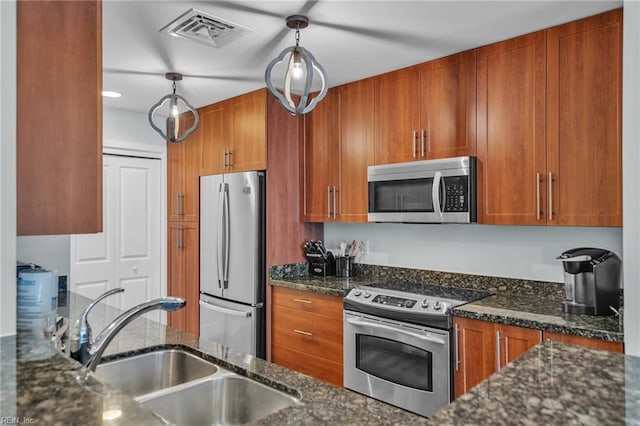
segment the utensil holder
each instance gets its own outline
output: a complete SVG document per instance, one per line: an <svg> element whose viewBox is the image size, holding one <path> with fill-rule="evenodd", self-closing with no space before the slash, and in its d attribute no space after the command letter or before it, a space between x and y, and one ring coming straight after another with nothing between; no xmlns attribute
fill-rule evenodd
<svg viewBox="0 0 640 426"><path fill-rule="evenodd" d="M341 256L336 258L336 277L348 278L354 276L353 265L353 257L347 256Z"/></svg>

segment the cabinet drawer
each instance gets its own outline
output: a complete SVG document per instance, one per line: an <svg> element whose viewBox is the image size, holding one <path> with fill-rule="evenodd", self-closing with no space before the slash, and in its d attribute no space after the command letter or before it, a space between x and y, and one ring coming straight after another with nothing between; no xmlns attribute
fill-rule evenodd
<svg viewBox="0 0 640 426"><path fill-rule="evenodd" d="M342 323L343 309L343 300L341 297L325 295L279 287L272 287L272 301L273 305L283 306L303 311L307 313L311 313L325 315L332 318L338 318Z"/></svg>
<svg viewBox="0 0 640 426"><path fill-rule="evenodd" d="M285 346L335 362L341 362L343 357L342 351L343 347L343 326L342 317L333 318L309 313L302 314L297 310L281 306L273 308L272 325L272 344Z"/></svg>
<svg viewBox="0 0 640 426"><path fill-rule="evenodd" d="M288 368L311 376L329 383L339 386L343 386L343 365L342 361L338 363L326 360L310 354L296 351L283 346L274 345L272 349L272 362Z"/></svg>

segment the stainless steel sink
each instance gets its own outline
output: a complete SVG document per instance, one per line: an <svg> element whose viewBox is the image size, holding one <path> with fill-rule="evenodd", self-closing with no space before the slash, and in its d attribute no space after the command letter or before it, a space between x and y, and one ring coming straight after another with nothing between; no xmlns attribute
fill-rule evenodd
<svg viewBox="0 0 640 426"><path fill-rule="evenodd" d="M287 394L236 374L230 372L228 376L212 378L187 387L183 387L179 390L153 397L141 403L171 424L184 425L235 425L244 424L259 419L288 407L300 404L297 399Z"/></svg>
<svg viewBox="0 0 640 426"><path fill-rule="evenodd" d="M97 368L94 374L98 379L109 384L134 397L164 389L211 375L220 370L216 365L182 350L171 349L151 352L101 364Z"/></svg>
<svg viewBox="0 0 640 426"><path fill-rule="evenodd" d="M102 381L108 383L133 397L138 402L153 411L167 423L181 425L236 425L251 422L286 408L301 404L298 398L233 372L226 370L191 353L177 349L155 351L101 364L97 368L93 375Z"/></svg>

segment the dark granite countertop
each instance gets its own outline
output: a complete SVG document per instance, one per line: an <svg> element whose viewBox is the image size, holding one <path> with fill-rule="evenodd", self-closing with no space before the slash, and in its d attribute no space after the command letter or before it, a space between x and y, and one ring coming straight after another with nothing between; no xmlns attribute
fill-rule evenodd
<svg viewBox="0 0 640 426"><path fill-rule="evenodd" d="M107 423L115 425L134 425L163 424L159 418L126 395L90 377L88 387L77 380L80 365L60 354L46 342L28 333L19 332L16 336L0 337L0 417L9 417L36 424L57 425L90 425L107 424L103 419L103 413L110 410L121 410L121 416ZM231 350L210 340L202 339L139 317L124 328L108 347L104 359L118 357L121 353L134 354L150 347L180 347L197 353L223 367L288 392L299 395L303 405L284 409L253 423L266 425L345 424L360 425L383 424L426 424L428 420L392 406L322 382L263 360ZM90 314L91 326L96 333L118 315L118 311L101 303ZM59 312L67 309L74 320L90 300L71 294L68 298L68 308L59 308Z"/></svg>
<svg viewBox="0 0 640 426"><path fill-rule="evenodd" d="M549 341L545 341L534 348L477 386L450 405L434 414L430 419L434 424L445 425L612 425L640 425L640 358Z"/></svg>
<svg viewBox="0 0 640 426"><path fill-rule="evenodd" d="M410 282L416 285L429 284L489 291L494 295L457 307L452 311L455 316L470 318L555 332L595 338L615 342L622 342L624 338L622 326L616 316L601 316L575 315L563 313L561 306L564 296L562 284L556 283L451 273L404 268L385 267L372 265L356 264L356 277L347 278L308 276L306 264L272 266L270 281L271 285L330 295L341 296L350 288L382 281L394 280Z"/></svg>

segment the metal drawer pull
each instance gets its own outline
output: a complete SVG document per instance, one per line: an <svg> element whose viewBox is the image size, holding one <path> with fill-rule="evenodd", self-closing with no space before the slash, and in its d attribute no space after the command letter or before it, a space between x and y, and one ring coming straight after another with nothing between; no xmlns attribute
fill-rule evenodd
<svg viewBox="0 0 640 426"><path fill-rule="evenodd" d="M421 131L421 157L425 157L425 151L426 139L426 135L427 131L423 129Z"/></svg>
<svg viewBox="0 0 640 426"><path fill-rule="evenodd" d="M497 371L500 371L501 367L501 356L500 339L501 341L500 333L498 330L496 333L496 349Z"/></svg>
<svg viewBox="0 0 640 426"><path fill-rule="evenodd" d="M331 187L329 186L327 186L327 218L331 219Z"/></svg>
<svg viewBox="0 0 640 426"><path fill-rule="evenodd" d="M549 220L553 220L553 192L552 194L553 188L553 176L551 172L549 172L548 175L548 183L549 203Z"/></svg>
<svg viewBox="0 0 640 426"><path fill-rule="evenodd" d="M540 172L536 173L536 219L539 220L541 219L540 202Z"/></svg>
<svg viewBox="0 0 640 426"><path fill-rule="evenodd" d="M417 131L414 130L413 132L413 136L412 147L413 158L416 158L417 156Z"/></svg>
<svg viewBox="0 0 640 426"><path fill-rule="evenodd" d="M456 346L455 353L455 371L459 371L460 364L459 347L459 333L460 329L458 324L455 324L455 348Z"/></svg>
<svg viewBox="0 0 640 426"><path fill-rule="evenodd" d="M296 302L308 304L312 304L312 301L301 299L294 298L293 300Z"/></svg>
<svg viewBox="0 0 640 426"><path fill-rule="evenodd" d="M296 333L307 336L313 336L313 334L309 332L304 331L296 329L292 330Z"/></svg>
<svg viewBox="0 0 640 426"><path fill-rule="evenodd" d="M334 185L333 190L333 218L336 219L337 217L337 204L336 197L337 189Z"/></svg>

